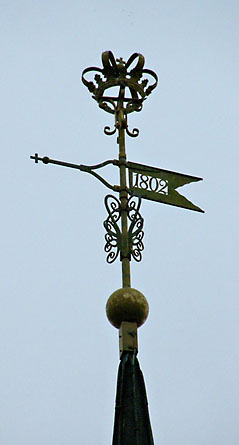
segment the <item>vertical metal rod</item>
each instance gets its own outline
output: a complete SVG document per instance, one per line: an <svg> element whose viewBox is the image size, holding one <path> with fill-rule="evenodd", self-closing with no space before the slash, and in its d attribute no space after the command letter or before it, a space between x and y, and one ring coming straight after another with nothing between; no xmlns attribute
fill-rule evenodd
<svg viewBox="0 0 239 445"><path fill-rule="evenodd" d="M125 92L125 88L121 86L120 90L117 113L118 129L118 135L119 153L120 175L120 190L121 212L121 219L122 241L122 251L121 255L122 267L122 287L131 287L130 272L130 257L128 237L127 216L127 212L128 194L126 188L126 168L125 164L126 160L125 141L125 125L126 125L124 113L124 105L123 100Z"/></svg>

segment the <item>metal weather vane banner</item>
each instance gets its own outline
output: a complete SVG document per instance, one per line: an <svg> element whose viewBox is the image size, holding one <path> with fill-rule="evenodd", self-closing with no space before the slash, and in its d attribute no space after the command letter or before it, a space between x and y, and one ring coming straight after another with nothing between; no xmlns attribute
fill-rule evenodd
<svg viewBox="0 0 239 445"><path fill-rule="evenodd" d="M186 184L193 182L201 181L203 179L171 171L161 169L131 162L127 163L129 171L129 191L134 195L147 199L183 208L198 211L203 213L204 211L192 203L186 198L179 193L176 189Z"/></svg>
<svg viewBox="0 0 239 445"><path fill-rule="evenodd" d="M86 68L82 74L82 82L86 86L101 109L114 116L114 127L104 126L105 135L114 135L117 131L117 142L119 150L118 159L107 160L99 164L89 166L56 160L46 157L39 157L37 153L31 157L36 163L53 164L80 170L91 174L113 192L118 193L118 197L112 194L105 196L105 204L107 216L103 224L106 231L104 248L107 262L112 263L119 257L122 265L122 287L114 292L109 298L106 305L106 313L111 324L119 330L120 354L120 364L118 376L113 443L113 445L153 445L153 438L150 423L144 379L136 356L138 351L137 330L147 319L149 309L147 300L141 292L131 287L130 262L132 258L137 261L141 260L144 247L143 240L144 234L143 230L144 222L140 212L142 199L146 199L199 212L204 212L178 192L178 188L186 184L201 181L202 178L192 176L128 161L126 157L125 136L136 137L140 134L136 127L131 131L128 126L128 114L141 111L145 100L157 86L158 76L151 70L144 68L145 59L140 53L135 53L125 62L122 58L116 59L111 51L107 51L102 54L102 68L94 67ZM110 184L99 174L99 170L110 164L117 167L119 171L119 185ZM110 95L111 88L117 89L118 94Z"/></svg>

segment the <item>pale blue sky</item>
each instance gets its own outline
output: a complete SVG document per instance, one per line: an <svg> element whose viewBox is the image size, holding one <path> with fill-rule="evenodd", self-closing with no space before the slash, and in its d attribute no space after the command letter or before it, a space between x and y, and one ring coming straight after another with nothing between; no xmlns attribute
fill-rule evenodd
<svg viewBox="0 0 239 445"><path fill-rule="evenodd" d="M188 185L182 190L193 202L206 210L204 215L151 202L143 202L141 212L145 220L145 248L141 264L132 264L132 286L144 293L150 304L150 316L139 332L139 359L146 383L155 445L235 445L239 442L238 419L239 362L238 349L238 102L238 36L239 4L235 1L130 1L125 2L60 0L0 0L1 94L1 145L2 265L0 327L1 364L0 369L0 444L5 445L103 445L111 443L118 358L118 334L105 317L105 304L110 294L121 286L121 269L119 261L109 266L105 261L103 220L107 217L103 202L107 189L93 178L80 172L49 165L35 165L28 157L35 153L71 162L94 164L117 156L116 138L103 135L104 125L113 125L113 117L101 111L81 81L81 71L88 66L101 66L101 52L109 49L126 60L134 52L141 52L146 57L146 67L158 72L159 86L146 101L142 112L129 117L129 127L139 126L140 136L134 139L127 138L127 151L129 160L203 177L204 182ZM118 183L117 168L107 167L113 183Z"/></svg>

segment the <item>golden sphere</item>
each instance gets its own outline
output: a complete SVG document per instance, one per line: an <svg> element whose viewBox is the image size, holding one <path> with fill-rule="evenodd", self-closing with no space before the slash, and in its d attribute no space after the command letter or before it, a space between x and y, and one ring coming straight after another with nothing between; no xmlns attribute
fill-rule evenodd
<svg viewBox="0 0 239 445"><path fill-rule="evenodd" d="M148 316L149 310L148 302L142 293L137 290L133 288L125 287L127 288L121 288L115 291L109 298L106 305L106 311L107 317L110 322L114 327L119 328L123 321L130 322L136 322L138 327L142 325L146 320Z"/></svg>

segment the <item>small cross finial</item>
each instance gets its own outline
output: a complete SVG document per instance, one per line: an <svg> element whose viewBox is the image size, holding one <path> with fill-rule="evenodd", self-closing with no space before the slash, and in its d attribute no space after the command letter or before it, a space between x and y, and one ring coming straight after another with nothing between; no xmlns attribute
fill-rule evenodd
<svg viewBox="0 0 239 445"><path fill-rule="evenodd" d="M121 57L117 59L116 58L116 62L118 62L118 67L121 68L127 63L122 59L124 58Z"/></svg>
<svg viewBox="0 0 239 445"><path fill-rule="evenodd" d="M39 156L38 158L38 153L35 153L35 156L30 156L30 159L34 159L36 164L37 162L38 164Z"/></svg>
<svg viewBox="0 0 239 445"><path fill-rule="evenodd" d="M34 156L30 156L30 159L34 159L36 164L37 163L40 161L41 161L45 164L48 164L50 161L51 160L47 157L46 156L42 158L40 157L39 157L38 153L37 154L36 152Z"/></svg>

